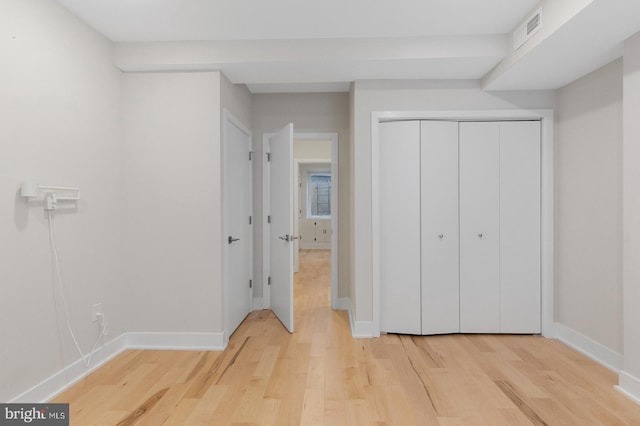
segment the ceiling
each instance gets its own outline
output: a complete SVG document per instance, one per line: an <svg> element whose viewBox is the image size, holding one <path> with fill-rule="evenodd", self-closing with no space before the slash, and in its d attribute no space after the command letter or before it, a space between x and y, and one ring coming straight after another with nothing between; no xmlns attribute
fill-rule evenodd
<svg viewBox="0 0 640 426"><path fill-rule="evenodd" d="M234 83L246 84L252 92L347 91L351 81L389 79L476 79L492 90L558 87L621 55L621 42L640 29L640 3L636 0L435 0L326 0L320 1L296 0L57 0L66 8L115 43L115 63L123 71L191 70L220 70ZM517 51L513 53L511 32L541 5L543 9L543 29ZM558 64L558 56L567 58L577 45L580 56L556 73L540 72ZM592 26L604 12L610 21L604 25L600 21L595 38Z"/></svg>

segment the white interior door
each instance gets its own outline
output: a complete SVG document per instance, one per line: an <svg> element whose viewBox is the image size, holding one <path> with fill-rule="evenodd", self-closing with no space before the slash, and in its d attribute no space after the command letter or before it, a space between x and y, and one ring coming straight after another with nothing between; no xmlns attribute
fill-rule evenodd
<svg viewBox="0 0 640 426"><path fill-rule="evenodd" d="M380 287L381 331L410 334L421 334L421 308L420 205L420 121L415 121L381 123L379 127L380 139L379 189L380 203L380 253L381 265L374 265L380 268Z"/></svg>
<svg viewBox="0 0 640 426"><path fill-rule="evenodd" d="M499 153L500 122L464 122L460 125L459 144L460 219L460 331L464 333L498 333L500 329L499 236L500 175Z"/></svg>
<svg viewBox="0 0 640 426"><path fill-rule="evenodd" d="M535 121L501 123L500 131L500 312L502 333L541 333L540 245L541 218L540 207L540 122Z"/></svg>
<svg viewBox="0 0 640 426"><path fill-rule="evenodd" d="M223 149L224 155L224 233L225 261L226 327L227 336L231 335L251 310L251 290L250 286L252 249L251 242L251 201L252 193L250 152L251 148L251 138L250 133L232 120L224 119L225 133Z"/></svg>
<svg viewBox="0 0 640 426"><path fill-rule="evenodd" d="M458 210L458 123L446 121L421 121L421 201L422 219L421 223L422 247L422 334L456 333L460 331L459 314L459 233Z"/></svg>
<svg viewBox="0 0 640 426"><path fill-rule="evenodd" d="M270 292L270 299L271 309L283 324L290 332L294 331L293 257L294 247L293 207L293 124L288 124L270 139L269 149L270 159L270 214L271 218L270 231L270 275L271 279Z"/></svg>

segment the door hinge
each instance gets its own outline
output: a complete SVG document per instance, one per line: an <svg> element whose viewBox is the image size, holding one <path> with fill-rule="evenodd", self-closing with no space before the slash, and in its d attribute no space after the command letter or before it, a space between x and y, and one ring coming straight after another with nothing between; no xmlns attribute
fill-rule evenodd
<svg viewBox="0 0 640 426"><path fill-rule="evenodd" d="M251 226L252 222L252 216L249 216L249 223Z"/></svg>
<svg viewBox="0 0 640 426"><path fill-rule="evenodd" d="M267 281L268 285L271 285L271 277L269 276Z"/></svg>
<svg viewBox="0 0 640 426"><path fill-rule="evenodd" d="M249 151L249 161L252 161L253 157L253 155L255 151Z"/></svg>
<svg viewBox="0 0 640 426"><path fill-rule="evenodd" d="M267 157L267 161L270 162L271 158L271 154L270 153L266 153Z"/></svg>
<svg viewBox="0 0 640 426"><path fill-rule="evenodd" d="M249 280L249 287L252 288L252 280Z"/></svg>
<svg viewBox="0 0 640 426"><path fill-rule="evenodd" d="M271 217L269 214L267 217L267 223L271 223Z"/></svg>

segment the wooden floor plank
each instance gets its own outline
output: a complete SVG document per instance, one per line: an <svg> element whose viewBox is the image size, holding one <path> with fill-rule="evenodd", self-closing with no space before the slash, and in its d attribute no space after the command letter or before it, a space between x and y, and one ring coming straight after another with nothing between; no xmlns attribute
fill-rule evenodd
<svg viewBox="0 0 640 426"><path fill-rule="evenodd" d="M301 251L300 269L295 278L295 310L296 332L290 335L270 310L252 312L231 337L227 350L223 352L191 351L126 351L57 397L53 402L70 402L71 425L322 425L465 425L640 425L640 407L613 389L617 379L616 375L559 342L538 336L480 335L409 336L385 335L375 339L352 339L347 313L330 309L330 252L321 250Z"/></svg>

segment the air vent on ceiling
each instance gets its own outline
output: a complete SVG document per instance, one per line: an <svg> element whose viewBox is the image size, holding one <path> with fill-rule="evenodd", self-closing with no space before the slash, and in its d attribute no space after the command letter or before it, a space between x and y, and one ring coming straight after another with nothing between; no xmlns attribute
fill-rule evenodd
<svg viewBox="0 0 640 426"><path fill-rule="evenodd" d="M542 26L542 9L540 8L535 12L519 26L517 28L513 33L513 50L515 51L531 38L534 34L538 32Z"/></svg>

